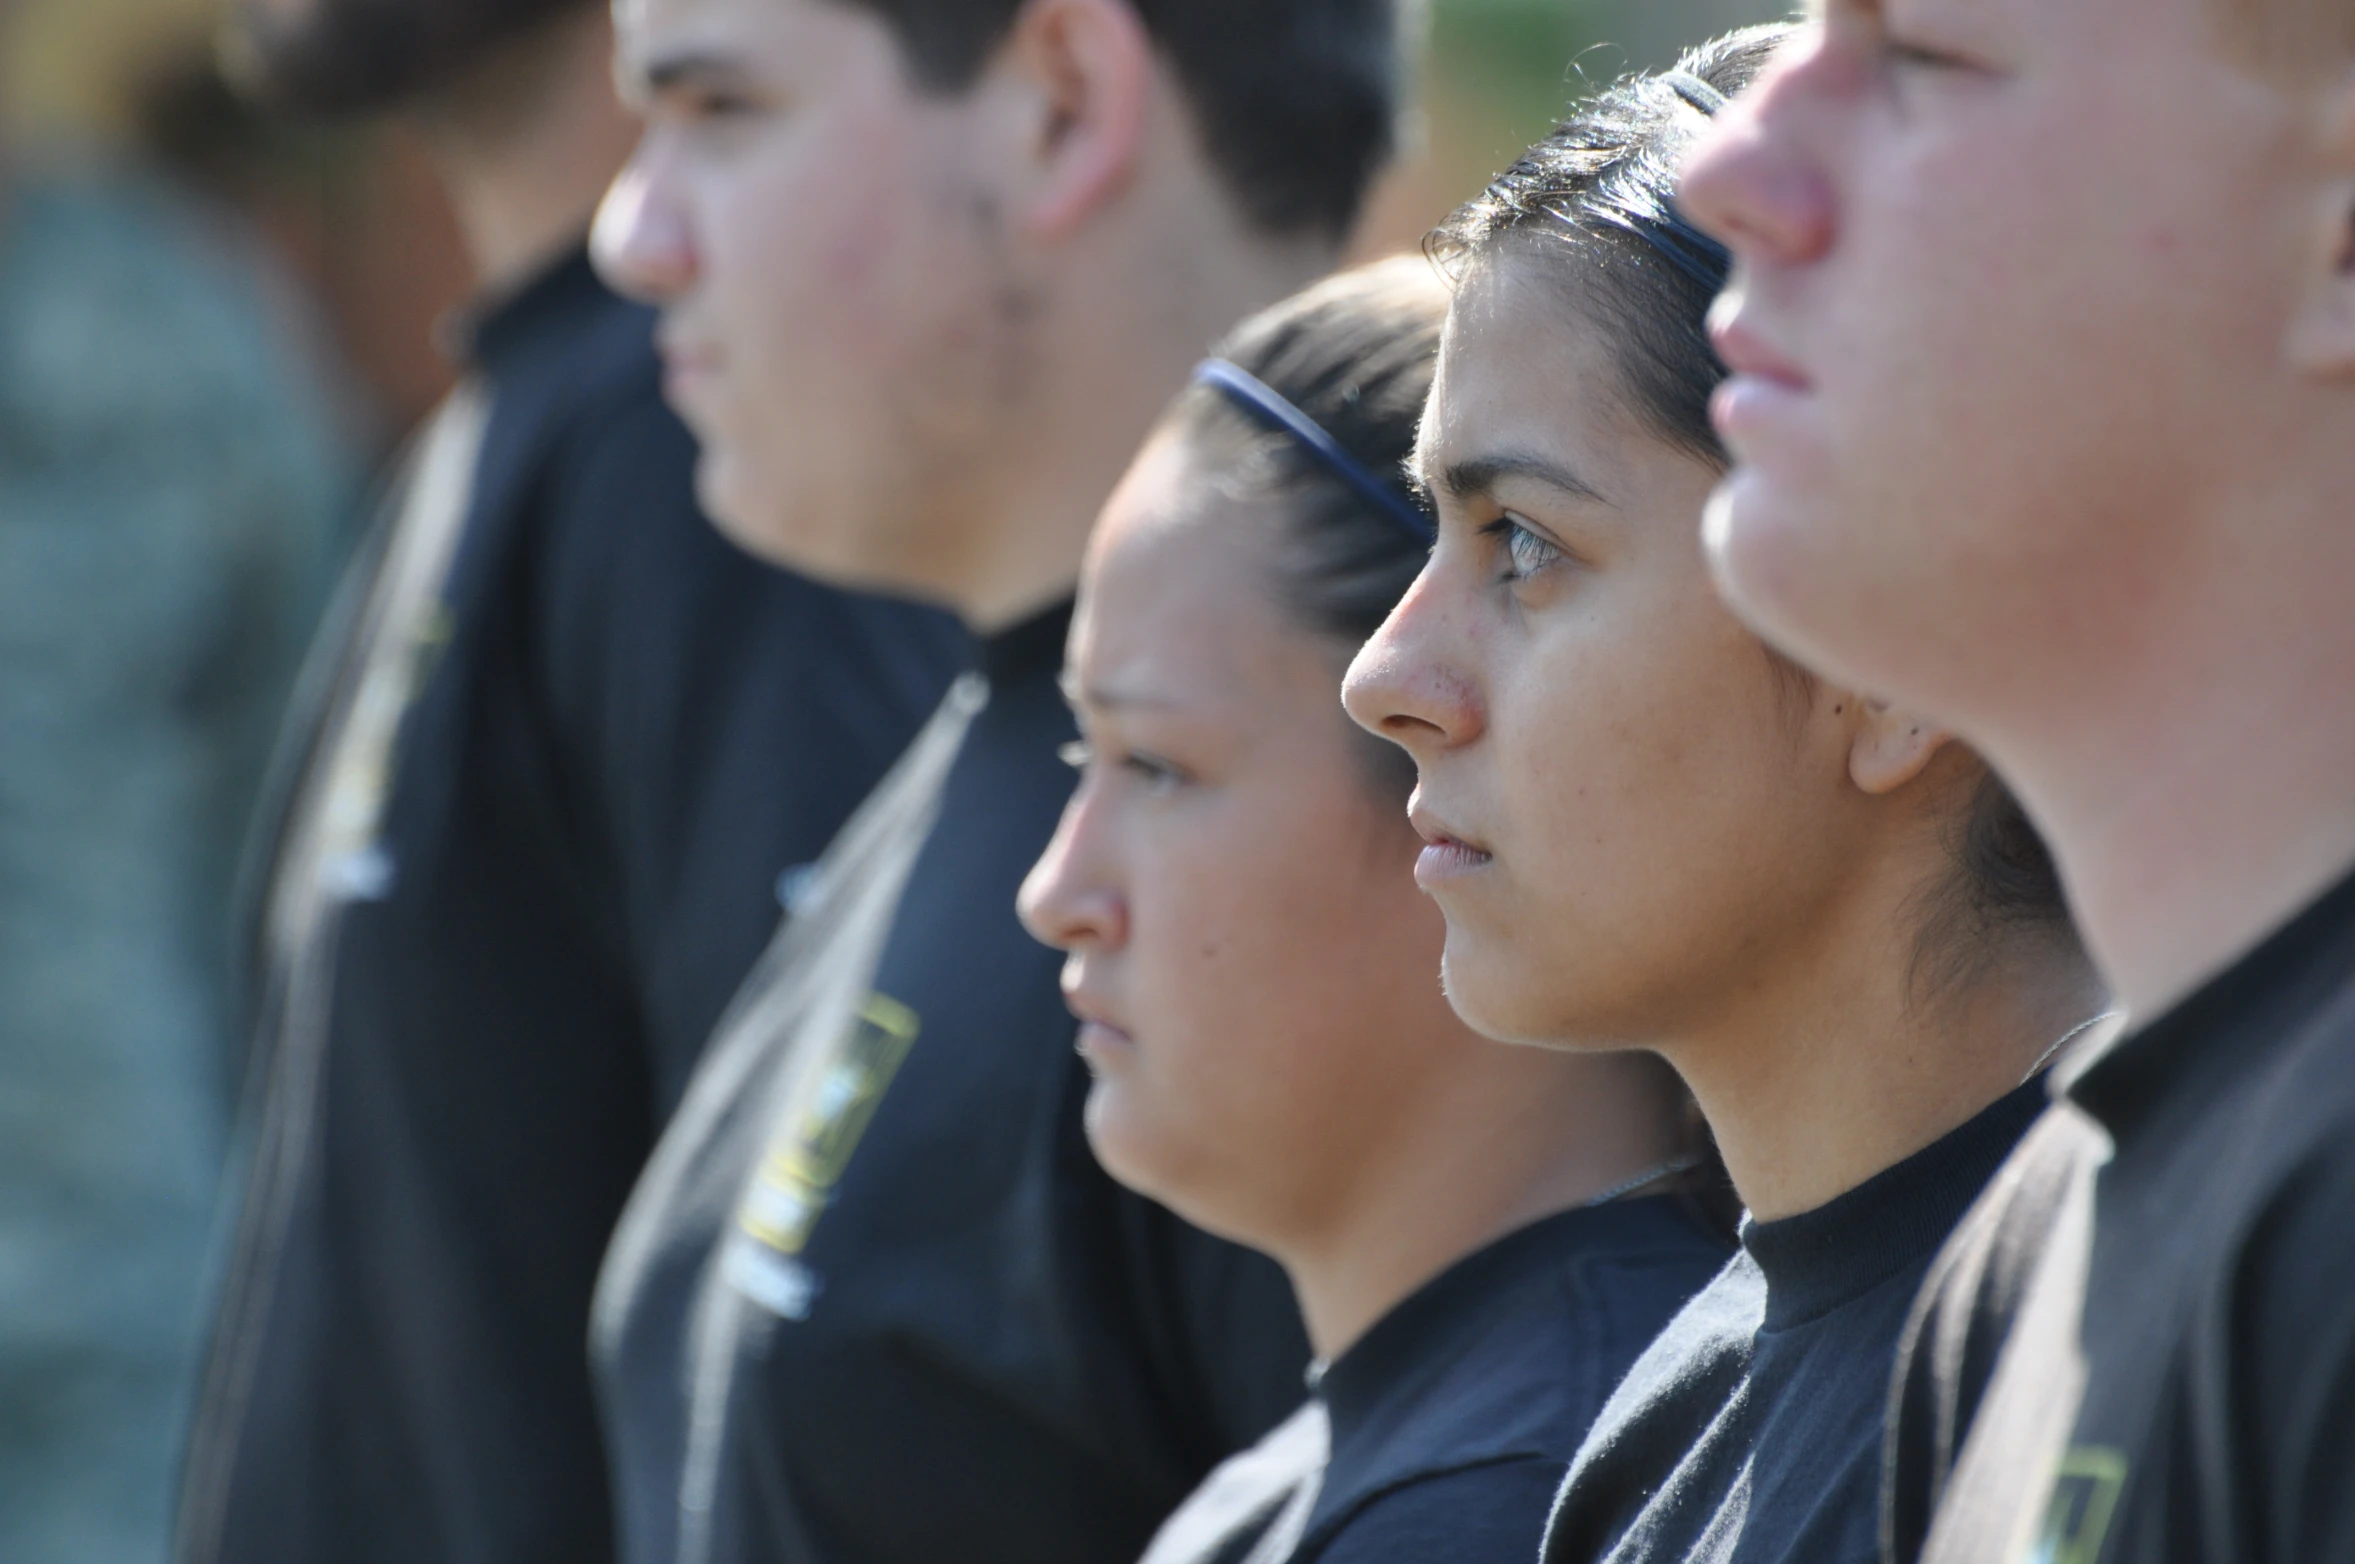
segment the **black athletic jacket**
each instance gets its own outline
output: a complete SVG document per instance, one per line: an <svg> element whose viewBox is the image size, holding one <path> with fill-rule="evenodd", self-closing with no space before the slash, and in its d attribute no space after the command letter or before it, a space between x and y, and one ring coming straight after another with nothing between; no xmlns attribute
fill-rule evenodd
<svg viewBox="0 0 2355 1564"><path fill-rule="evenodd" d="M415 680L385 770L380 825L312 915L264 944L249 1178L183 1492L182 1564L593 1564L612 1553L610 1506L584 1353L592 1283L612 1224L718 1013L777 924L779 874L815 857L920 723L966 653L962 635L932 613L846 597L758 565L724 543L694 509L691 440L661 402L648 313L608 294L577 254L478 322L468 393L487 412L454 555L436 602L392 652L371 637L385 537L318 659L311 706L294 724L299 781L280 846L319 789L337 723L386 656L406 658Z"/></svg>
<svg viewBox="0 0 2355 1564"><path fill-rule="evenodd" d="M2355 880L2346 881L2197 993L2131 1036L2063 1066L2056 1100L1942 1254L1909 1331L1897 1381L1884 1512L1886 1557L1954 1564L2328 1564L2355 1559Z"/></svg>
<svg viewBox="0 0 2355 1564"><path fill-rule="evenodd" d="M1075 778L1057 753L1075 732L1058 687L1067 608L995 637L908 756L828 854L805 911L765 958L713 1045L617 1231L599 1297L594 1339L633 1564L1133 1564L1158 1523L1221 1458L1256 1439L1301 1400L1307 1346L1286 1279L1270 1261L1204 1235L1109 1179L1089 1152L1081 1118L1088 1085L1057 983L1061 956L1027 937L1014 913L1018 884L1049 838Z"/></svg>

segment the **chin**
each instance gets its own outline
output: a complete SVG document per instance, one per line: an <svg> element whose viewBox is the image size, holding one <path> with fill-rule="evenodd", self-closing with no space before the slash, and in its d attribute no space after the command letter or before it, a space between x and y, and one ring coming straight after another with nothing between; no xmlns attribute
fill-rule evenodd
<svg viewBox="0 0 2355 1564"><path fill-rule="evenodd" d="M837 579L844 573L832 568L823 540L812 538L790 524L793 500L761 481L761 475L718 443L706 444L697 469L698 500L719 531L740 549L764 561L822 579Z"/></svg>
<svg viewBox="0 0 2355 1564"><path fill-rule="evenodd" d="M1854 637L1854 616L1839 612L1834 601L1841 562L1855 555L1826 533L1831 505L1787 494L1754 469L1738 469L1715 491L1704 513L1703 534L1706 555L1718 592L1733 613L1761 638L1814 673L1853 688L1879 690L1882 683L1851 663L1844 642Z"/></svg>
<svg viewBox="0 0 2355 1564"><path fill-rule="evenodd" d="M1157 1175L1159 1159L1153 1155L1155 1137L1151 1132L1148 1115L1140 1113L1131 1099L1133 1095L1123 1084L1099 1073L1091 1086L1085 1108L1084 1125L1090 1148L1105 1171L1125 1187L1154 1199L1163 1199L1163 1179Z"/></svg>
<svg viewBox="0 0 2355 1564"><path fill-rule="evenodd" d="M1123 1187L1165 1206L1194 1227L1229 1241L1257 1247L1250 1220L1239 1220L1220 1198L1219 1180L1205 1175L1228 1162L1220 1154L1184 1144L1184 1137L1159 1122L1131 1088L1100 1075L1091 1088L1083 1119L1091 1150L1104 1170Z"/></svg>
<svg viewBox="0 0 2355 1564"><path fill-rule="evenodd" d="M1812 673L1836 686L1906 703L1950 720L1955 679L1986 662L1981 652L1959 661L1950 652L1957 643L1984 648L1986 628L1968 629L1969 599L1957 591L1955 574L1919 546L1930 523L1916 520L1917 537L1905 537L1874 523L1876 514L1836 496L1792 495L1745 470L1722 486L1705 513L1704 537L1709 565L1720 596L1749 630Z"/></svg>
<svg viewBox="0 0 2355 1564"><path fill-rule="evenodd" d="M724 443L702 436L695 474L697 502L719 531L738 547L766 557L763 526L744 479L741 464L735 460Z"/></svg>
<svg viewBox="0 0 2355 1564"><path fill-rule="evenodd" d="M1449 1003L1460 1020L1476 1032L1498 1043L1543 1044L1549 1041L1532 1001L1535 973L1523 971L1513 959L1496 959L1475 940L1460 938L1452 925L1442 964L1442 985Z"/></svg>

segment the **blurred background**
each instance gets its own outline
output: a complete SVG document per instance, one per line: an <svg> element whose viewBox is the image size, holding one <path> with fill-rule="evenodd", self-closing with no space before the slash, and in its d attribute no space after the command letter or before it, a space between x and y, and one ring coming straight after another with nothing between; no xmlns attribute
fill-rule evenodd
<svg viewBox="0 0 2355 1564"><path fill-rule="evenodd" d="M423 149L389 125L299 129L260 118L224 87L213 64L213 0L0 0L0 1559L156 1564L192 1375L202 1288L240 1070L233 908L239 854L300 657L388 454L450 384L434 325L467 295L469 269ZM1431 0L1432 40L1407 158L1377 198L1361 252L1404 248L1540 135L1583 85L1670 60L1680 44L1786 12L1789 0Z"/></svg>
<svg viewBox="0 0 2355 1564"><path fill-rule="evenodd" d="M424 327L464 293L466 272L437 188L416 147L389 131L296 132L268 126L240 107L212 73L210 0L18 0L0 63L0 119L17 143L63 137L130 150L231 207L257 228L316 302L335 352L355 379L378 438L410 424L444 389L448 372ZM1667 63L1682 43L1789 13L1788 0L1430 0L1432 42L1415 156L1392 177L1363 244L1374 253L1407 244L1547 128L1580 79L1607 80L1625 69Z"/></svg>

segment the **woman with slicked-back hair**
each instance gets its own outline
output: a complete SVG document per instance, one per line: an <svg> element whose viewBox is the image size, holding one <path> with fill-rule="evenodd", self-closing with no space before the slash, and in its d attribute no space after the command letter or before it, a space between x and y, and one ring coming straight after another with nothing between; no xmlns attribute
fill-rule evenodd
<svg viewBox="0 0 2355 1564"><path fill-rule="evenodd" d="M1917 715L1814 677L1768 650L1716 598L1701 549L1701 510L1726 465L1706 412L1723 373L1703 329L1728 261L1671 199L1679 159L1786 35L1771 29L1735 35L1597 95L1442 229L1434 248L1457 285L1417 464L1438 505L1439 539L1428 568L1351 671L1349 709L1416 759L1422 878L1446 914L1448 991L1465 1020L1492 1036L1579 1052L1642 1046L1668 1059L1696 1095L1747 1211L1739 1253L1640 1360L1600 1416L1567 1476L1545 1542L1551 1564L1870 1564L1877 1556L1883 1415L1892 1361L1908 1307L1937 1246L2043 1104L2042 1062L2104 1009L2038 839L1981 761Z"/></svg>

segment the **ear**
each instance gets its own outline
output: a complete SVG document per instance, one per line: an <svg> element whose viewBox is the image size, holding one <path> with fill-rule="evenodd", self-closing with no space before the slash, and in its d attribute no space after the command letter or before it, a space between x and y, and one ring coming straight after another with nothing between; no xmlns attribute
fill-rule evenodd
<svg viewBox="0 0 2355 1564"><path fill-rule="evenodd" d="M2317 196L2313 235L2305 262L2305 293L2292 324L2289 350L2293 362L2300 371L2322 378L2355 379L2355 74L2349 74L2322 91L2318 115L2323 137L2322 153L2327 172Z"/></svg>
<svg viewBox="0 0 2355 1564"><path fill-rule="evenodd" d="M1858 725L1851 743L1849 766L1850 778L1863 793L1877 797L1895 792L1921 775L1935 755L1952 740L1949 732L1908 711L1879 701L1860 701Z"/></svg>
<svg viewBox="0 0 2355 1564"><path fill-rule="evenodd" d="M1027 226L1044 239L1065 238L1129 184L1139 165L1157 78L1154 46L1145 24L1129 0L1027 0L1000 57L1001 67L1018 77L1034 109L1031 137L1032 182L1021 203Z"/></svg>

